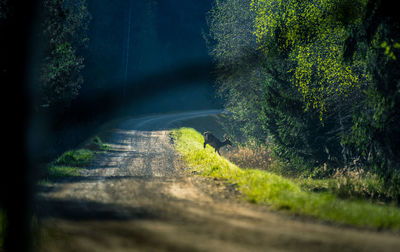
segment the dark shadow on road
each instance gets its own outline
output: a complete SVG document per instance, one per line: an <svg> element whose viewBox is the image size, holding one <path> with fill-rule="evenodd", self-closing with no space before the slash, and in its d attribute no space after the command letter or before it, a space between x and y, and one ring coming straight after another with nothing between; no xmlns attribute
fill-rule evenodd
<svg viewBox="0 0 400 252"><path fill-rule="evenodd" d="M138 219L142 220L147 219L158 219L159 217L153 212L143 207L129 207L116 204L112 204L90 201L71 199L54 199L48 200L40 197L35 204L35 212L39 218L59 218L67 220L80 221L94 220L98 221L113 220L129 220Z"/></svg>
<svg viewBox="0 0 400 252"><path fill-rule="evenodd" d="M113 180L130 179L144 181L148 181L156 179L158 179L153 176L149 175L145 175L141 176L75 176L67 177L53 178L49 178L47 181L51 184L45 185L39 185L37 191L39 193L41 193L49 191L48 187L52 187L51 183L63 184L68 183L90 182L99 181L109 181Z"/></svg>

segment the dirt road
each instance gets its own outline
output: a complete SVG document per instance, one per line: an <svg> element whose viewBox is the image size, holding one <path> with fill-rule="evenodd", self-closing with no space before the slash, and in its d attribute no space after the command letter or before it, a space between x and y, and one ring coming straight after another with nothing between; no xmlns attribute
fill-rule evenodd
<svg viewBox="0 0 400 252"><path fill-rule="evenodd" d="M127 120L104 132L105 141L111 145L112 151L98 154L89 168L83 170L80 177L62 180L42 186L37 196L37 209L39 218L42 225L40 251L47 251L224 251L398 251L400 247L400 236L392 233L367 231L329 225L270 211L266 206L256 206L239 200L240 196L233 186L222 181L205 178L188 173L172 147L168 129L187 124L201 117L213 124L213 115L222 112L217 110L152 116Z"/></svg>

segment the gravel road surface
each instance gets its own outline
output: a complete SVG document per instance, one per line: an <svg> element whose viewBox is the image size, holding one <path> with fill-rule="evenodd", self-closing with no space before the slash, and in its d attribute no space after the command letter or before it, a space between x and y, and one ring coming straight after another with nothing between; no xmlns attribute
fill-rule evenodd
<svg viewBox="0 0 400 252"><path fill-rule="evenodd" d="M185 166L173 148L169 129L202 119L210 121L210 125L215 125L215 119L220 110L209 110L173 114L155 115L133 119L127 119L101 132L107 144L111 145L112 151L96 154L95 159L90 166L82 170L80 177L62 179L40 186L36 199L36 207L41 228L38 235L40 239L39 250L55 252L60 251L231 251L400 251L400 235L388 232L377 232L333 225L271 211L267 206L257 206L240 200L240 193L231 185L224 181L197 176L186 171Z"/></svg>

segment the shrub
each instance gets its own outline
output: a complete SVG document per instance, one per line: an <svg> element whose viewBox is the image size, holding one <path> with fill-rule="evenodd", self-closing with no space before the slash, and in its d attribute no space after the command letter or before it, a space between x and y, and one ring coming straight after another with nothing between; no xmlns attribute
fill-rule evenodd
<svg viewBox="0 0 400 252"><path fill-rule="evenodd" d="M89 150L85 149L80 149L76 150L71 150L64 153L58 158L55 160L54 165L58 165L77 166L84 166L88 164L93 157L93 152Z"/></svg>
<svg viewBox="0 0 400 252"><path fill-rule="evenodd" d="M248 201L262 204L266 204L276 209L283 209L292 213L316 217L323 220L353 225L363 227L400 229L400 209L396 207L378 205L363 201L352 201L339 199L336 195L327 192L321 193L316 193L305 190L295 181L283 177L266 171L251 169L244 170L233 164L224 158L219 156L213 152L211 148L202 149L202 135L193 129L185 128L173 131L174 142L176 150L182 154L184 159L191 168L205 176L209 176L223 178L236 185Z"/></svg>

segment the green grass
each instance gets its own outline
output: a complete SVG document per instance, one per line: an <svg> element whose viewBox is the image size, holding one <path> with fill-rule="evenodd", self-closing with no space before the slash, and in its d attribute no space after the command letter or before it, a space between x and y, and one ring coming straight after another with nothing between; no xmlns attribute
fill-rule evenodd
<svg viewBox="0 0 400 252"><path fill-rule="evenodd" d="M105 144L100 138L99 136L95 136L91 138L85 144L85 148L96 152L101 151L108 151L112 150L112 148L109 144Z"/></svg>
<svg viewBox="0 0 400 252"><path fill-rule="evenodd" d="M99 150L106 151L112 150L112 148L107 144L103 143L101 139L99 138L101 137L96 136L94 138L93 136L92 142L96 145Z"/></svg>
<svg viewBox="0 0 400 252"><path fill-rule="evenodd" d="M323 193L317 193L306 190L299 184L294 181L275 174L264 171L253 169L248 169L244 170L233 164L224 158L217 155L211 147L203 148L203 140L202 135L193 129L189 128L182 128L173 131L174 144L177 151L182 154L184 159L190 167L205 176L224 178L230 182L237 185L239 189L248 201L260 204L266 204L277 210L284 210L294 214L298 214L317 218L321 220L351 225L361 227L396 229L400 229L400 209L394 206L378 205L363 201L358 201L342 200L335 195L327 192Z"/></svg>
<svg viewBox="0 0 400 252"><path fill-rule="evenodd" d="M59 157L55 160L54 165L58 165L77 166L83 166L88 165L93 158L94 155L93 152L87 149L80 149L76 150L71 150L64 153Z"/></svg>
<svg viewBox="0 0 400 252"><path fill-rule="evenodd" d="M52 178L61 177L67 177L78 176L80 175L79 170L81 169L80 167L62 166L56 166L52 165L48 167L48 176Z"/></svg>
<svg viewBox="0 0 400 252"><path fill-rule="evenodd" d="M94 156L93 151L86 149L79 149L77 150L71 150L64 153L60 156L54 161L47 166L46 175L46 179L43 179L38 182L40 184L46 184L48 178L53 178L68 177L79 176L80 174L79 170L88 165L89 165Z"/></svg>
<svg viewBox="0 0 400 252"><path fill-rule="evenodd" d="M370 177L360 178L342 177L337 178L315 179L308 178L294 179L301 187L303 189L307 191L318 192L328 192L332 194L336 195L340 198L347 199L360 199L373 201L378 202L393 202L394 200L392 197L388 196L382 183L376 178Z"/></svg>

